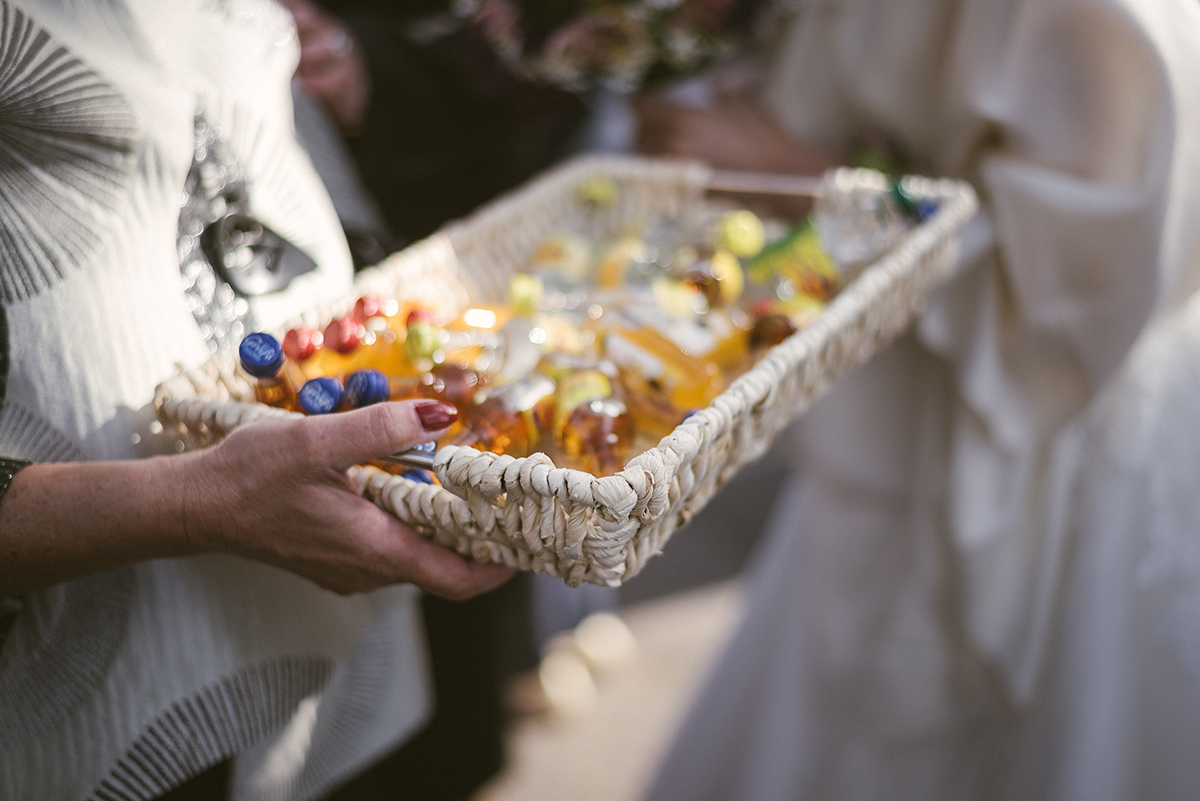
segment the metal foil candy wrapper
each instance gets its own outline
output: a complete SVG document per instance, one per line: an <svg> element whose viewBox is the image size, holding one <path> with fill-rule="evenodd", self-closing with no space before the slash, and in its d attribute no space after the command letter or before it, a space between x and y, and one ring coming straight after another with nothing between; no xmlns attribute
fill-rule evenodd
<svg viewBox="0 0 1200 801"><path fill-rule="evenodd" d="M415 447L405 451L384 457L379 461L426 470L432 470L437 448L435 442L429 442Z"/></svg>

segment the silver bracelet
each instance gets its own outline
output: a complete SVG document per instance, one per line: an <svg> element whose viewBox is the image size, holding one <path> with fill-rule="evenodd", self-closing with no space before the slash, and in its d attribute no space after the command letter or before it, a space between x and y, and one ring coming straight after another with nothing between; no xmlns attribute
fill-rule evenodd
<svg viewBox="0 0 1200 801"><path fill-rule="evenodd" d="M0 458L0 502L6 493L13 478L19 471L30 464L30 461Z"/></svg>

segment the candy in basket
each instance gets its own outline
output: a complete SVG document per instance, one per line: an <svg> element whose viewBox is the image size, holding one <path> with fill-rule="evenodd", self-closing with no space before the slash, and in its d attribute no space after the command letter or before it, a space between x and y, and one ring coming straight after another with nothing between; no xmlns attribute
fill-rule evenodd
<svg viewBox="0 0 1200 801"><path fill-rule="evenodd" d="M440 542L476 557L557 574L569 582L618 583L634 574L742 463L761 453L775 433L841 371L860 361L904 326L924 293L950 268L954 233L974 209L970 189L946 182L889 182L877 173L841 172L800 188L820 194L812 219L792 226L706 200L705 188L793 192L795 179L713 173L697 166L632 159L591 159L573 163L444 232L442 271L461 275L475 302L462 303L462 294L357 296L353 307L319 322L246 338L239 355L258 402L284 410L320 415L391 399L430 398L452 403L461 417L434 453L409 453L353 471L365 495ZM262 406L186 398L186 392L163 392L160 408L167 419L195 418L210 435L264 413ZM425 269L438 270L426 241Z"/></svg>

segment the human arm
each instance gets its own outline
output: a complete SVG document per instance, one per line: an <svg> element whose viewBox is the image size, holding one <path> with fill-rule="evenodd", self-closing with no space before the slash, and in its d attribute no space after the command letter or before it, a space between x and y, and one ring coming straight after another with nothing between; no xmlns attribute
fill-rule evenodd
<svg viewBox="0 0 1200 801"><path fill-rule="evenodd" d="M711 108L694 108L682 106L654 96L642 96L635 104L638 120L638 149L647 154L691 158L722 168L804 174L818 174L835 165L835 159L829 155L790 138L780 130L766 113L744 99L726 96Z"/></svg>
<svg viewBox="0 0 1200 801"><path fill-rule="evenodd" d="M679 105L667 99L650 95L640 97L634 105L638 120L637 144L639 151L648 155L699 160L714 168L809 175L818 175L837 164L832 156L786 136L766 113L742 97L724 94L709 108L697 108ZM811 210L811 199L804 197L783 197L767 198L757 195L741 195L737 201L758 212L785 218L801 219Z"/></svg>
<svg viewBox="0 0 1200 801"><path fill-rule="evenodd" d="M237 430L217 447L176 456L142 460L32 465L17 473L0 505L0 596L9 597L103 569L150 559L228 552L278 566L340 593L358 592L407 581L438 595L460 600L499 585L512 573L506 567L473 563L423 538L357 494L345 472L351 465L436 438L453 419L444 416L423 426L417 407L428 417L444 405L409 400L325 417L265 421Z"/></svg>

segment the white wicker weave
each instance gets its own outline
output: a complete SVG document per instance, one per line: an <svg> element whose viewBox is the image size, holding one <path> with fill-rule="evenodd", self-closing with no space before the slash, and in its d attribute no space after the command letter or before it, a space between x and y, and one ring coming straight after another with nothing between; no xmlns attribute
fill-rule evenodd
<svg viewBox="0 0 1200 801"><path fill-rule="evenodd" d="M421 484L368 467L353 468L350 473L365 496L439 543L479 559L557 575L573 586L586 582L615 586L636 574L742 465L760 456L785 425L805 410L838 376L861 363L906 328L929 292L954 269L958 231L977 209L972 188L958 181L909 180L910 191L939 201L939 210L840 292L814 324L777 346L708 406L687 419L655 447L633 458L622 472L602 479L577 470L556 468L543 453L517 459L448 445L438 450L434 470L443 487ZM417 298L459 309L468 298L502 300L510 277L549 233L568 227L601 238L648 219L682 216L701 208L711 172L701 165L623 157L589 157L575 160L361 274L351 295L302 315L302 322L319 325L347 311L363 292ZM251 402L254 394L229 356L220 356L196 371L183 373L159 387L158 416L199 446L211 443L238 426L261 418L290 414ZM595 210L576 196L580 182L595 175L608 175L620 189L614 206ZM877 183L877 173L848 172L842 180Z"/></svg>

